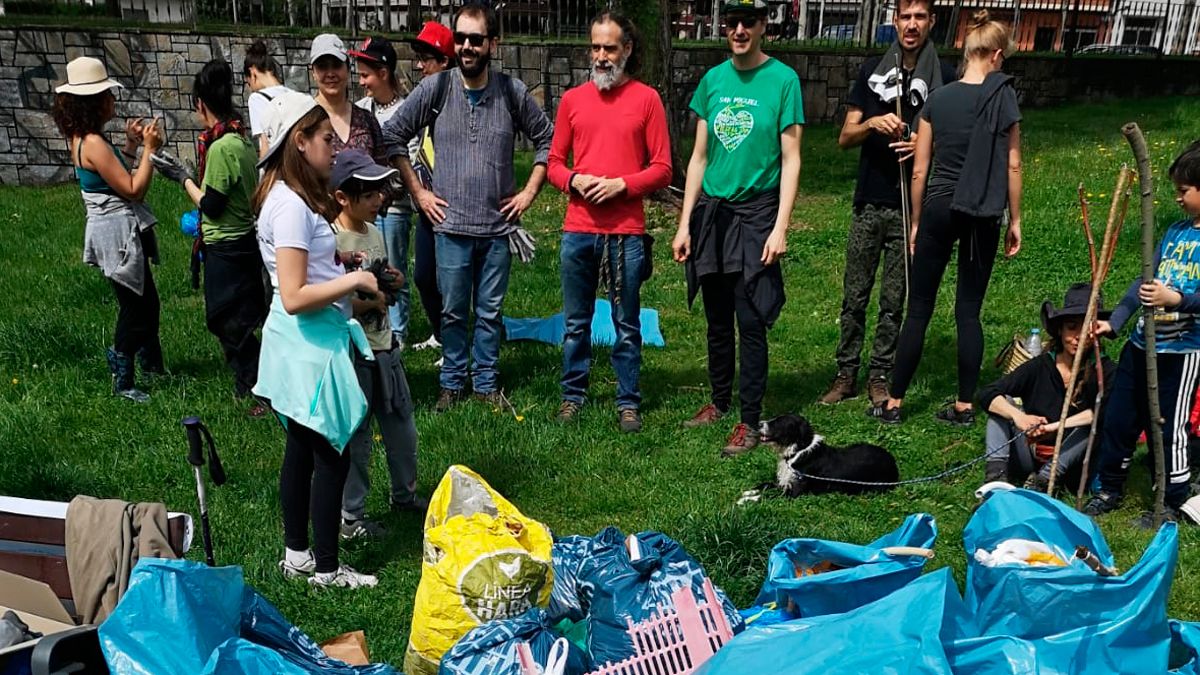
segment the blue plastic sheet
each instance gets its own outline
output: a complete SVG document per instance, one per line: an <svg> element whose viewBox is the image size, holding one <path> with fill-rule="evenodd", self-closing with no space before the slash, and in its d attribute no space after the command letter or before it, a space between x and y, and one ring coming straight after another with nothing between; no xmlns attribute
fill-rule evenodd
<svg viewBox="0 0 1200 675"><path fill-rule="evenodd" d="M1170 620L1169 625L1172 637L1170 655L1170 673L1177 675L1200 675L1200 624Z"/></svg>
<svg viewBox="0 0 1200 675"><path fill-rule="evenodd" d="M976 549L993 550L999 543L1013 538L1040 541L1070 557L1078 545L1087 546L1105 565L1113 565L1113 555L1096 525L1091 520L1046 495L1026 490L1007 490L992 493L969 521L964 531L964 545L969 559L965 600L983 636L1003 636L1029 642L1035 648L1040 673L1071 673L1077 675L1127 673L1167 673L1171 636L1166 614L1166 603L1177 560L1177 531L1173 522L1162 526L1136 566L1115 577L1101 577L1076 560L1065 567L1035 567L1017 564L986 567L973 560Z"/></svg>
<svg viewBox="0 0 1200 675"><path fill-rule="evenodd" d="M505 338L509 341L530 340L556 345L562 345L565 332L565 323L564 316L561 312L545 318L514 318L504 317ZM613 346L617 340L612 317L612 307L608 300L596 299L591 328L591 341L594 346ZM642 308L639 315L642 337L644 346L665 347L665 340L662 334L657 309Z"/></svg>
<svg viewBox="0 0 1200 675"><path fill-rule="evenodd" d="M382 665L355 667L325 656L316 643L285 619L278 610L244 582L240 566L211 568L192 561L142 558L133 569L128 590L112 614L99 628L101 647L113 675L157 673L202 673L206 675L299 675L313 672L334 675L399 675L391 666Z"/></svg>
<svg viewBox="0 0 1200 675"><path fill-rule="evenodd" d="M522 675L516 644L522 641L528 643L535 660L540 664L545 664L554 643L559 636L545 611L536 607L515 618L493 621L474 628L461 638L450 651L444 655L438 671L438 675ZM585 675L590 669L586 654L574 644L569 644L565 675Z"/></svg>
<svg viewBox="0 0 1200 675"><path fill-rule="evenodd" d="M887 596L917 578L928 560L919 556L889 556L881 550L887 547L900 546L932 548L937 536L935 521L930 514L915 514L907 517L898 529L866 545L859 545L816 539L788 539L777 544L769 555L767 577L756 601L757 606L772 603L796 616L807 617L846 612ZM843 568L814 575L797 577L797 567L810 567L828 561Z"/></svg>
<svg viewBox="0 0 1200 675"><path fill-rule="evenodd" d="M627 620L636 623L657 614L658 605L671 606L671 593L682 586L690 587L698 598L702 597L705 574L703 568L678 543L661 533L645 532L637 534L642 557L632 562L625 546L625 536L617 529L610 526L594 537L592 553L579 568L580 605L588 617L588 645L591 659L596 666L617 662L634 655L633 646L627 634ZM725 595L718 589L717 594L732 630L737 634L744 626L741 616Z"/></svg>

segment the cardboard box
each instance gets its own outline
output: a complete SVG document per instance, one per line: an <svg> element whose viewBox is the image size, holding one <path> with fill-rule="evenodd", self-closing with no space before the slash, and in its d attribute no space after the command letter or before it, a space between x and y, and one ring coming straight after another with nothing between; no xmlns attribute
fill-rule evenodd
<svg viewBox="0 0 1200 675"><path fill-rule="evenodd" d="M0 570L0 616L10 609L34 631L41 633L46 637L75 628L74 622L62 604L47 584L31 579ZM31 650L40 640L32 640L0 650L0 663L7 655L26 650Z"/></svg>

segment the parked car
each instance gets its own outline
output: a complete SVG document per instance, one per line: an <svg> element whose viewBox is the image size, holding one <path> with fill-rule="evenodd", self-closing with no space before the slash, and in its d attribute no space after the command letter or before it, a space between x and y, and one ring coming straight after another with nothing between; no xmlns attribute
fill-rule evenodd
<svg viewBox="0 0 1200 675"><path fill-rule="evenodd" d="M854 40L855 36L855 26L850 23L845 25L836 25L824 26L818 35L818 39L848 42Z"/></svg>
<svg viewBox="0 0 1200 675"><path fill-rule="evenodd" d="M1158 47L1146 45L1115 45L1093 44L1078 50L1077 54L1083 55L1088 54L1127 55L1158 56L1162 53Z"/></svg>

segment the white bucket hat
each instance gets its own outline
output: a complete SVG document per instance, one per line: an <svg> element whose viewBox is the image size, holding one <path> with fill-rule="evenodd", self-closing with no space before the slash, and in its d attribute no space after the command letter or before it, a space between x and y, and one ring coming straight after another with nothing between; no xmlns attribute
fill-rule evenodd
<svg viewBox="0 0 1200 675"><path fill-rule="evenodd" d="M67 83L55 87L55 92L84 96L93 95L114 88L124 88L120 83L109 78L105 65L98 59L91 57L78 57L67 63Z"/></svg>
<svg viewBox="0 0 1200 675"><path fill-rule="evenodd" d="M258 169L264 167L268 160L276 154L289 136L293 127L318 104L312 96L300 92L288 91L277 96L270 101L266 110L265 133L268 143L267 151L257 164Z"/></svg>

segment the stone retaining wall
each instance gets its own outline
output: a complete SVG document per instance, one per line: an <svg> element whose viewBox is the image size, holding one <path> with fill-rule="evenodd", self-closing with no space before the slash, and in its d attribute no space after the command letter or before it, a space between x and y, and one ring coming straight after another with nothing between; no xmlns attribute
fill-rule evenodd
<svg viewBox="0 0 1200 675"><path fill-rule="evenodd" d="M56 30L40 28L0 28L0 184L46 184L73 179L67 148L50 117L55 85L65 80L65 63L80 55L104 59L111 75L127 87L118 96L118 116L161 116L166 120L169 148L183 159L195 159L194 140L201 128L193 113L190 93L194 74L212 57L226 57L240 75L244 52L253 38L229 34L194 35L183 32ZM1060 57L1021 57L1008 62L1007 69L1017 75L1024 106L1055 105L1071 101L1200 93L1200 60L1064 59ZM535 98L551 112L564 90L587 79L587 51L579 44L503 45L498 60L505 70L527 82ZM836 121L844 112L842 102L865 54L785 52L776 55L797 70L802 81L806 118L812 123ZM679 123L689 123L686 105L703 72L727 57L722 46L676 49L673 62L673 80L680 100ZM269 41L285 71L286 85L309 89L307 38L275 37ZM397 43L400 78L410 87L414 77L412 54L406 44ZM121 125L115 120L111 128L115 133ZM238 105L245 92L238 91Z"/></svg>

